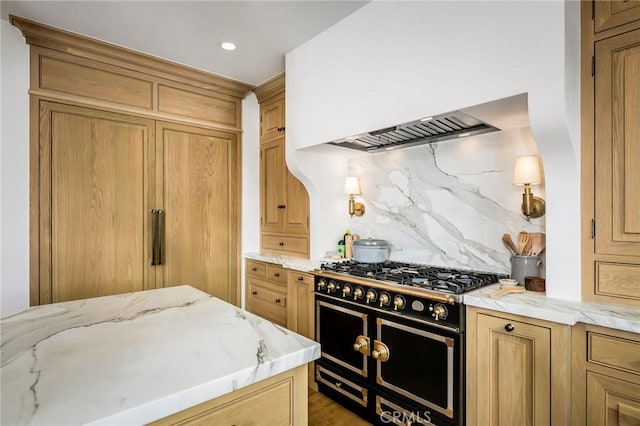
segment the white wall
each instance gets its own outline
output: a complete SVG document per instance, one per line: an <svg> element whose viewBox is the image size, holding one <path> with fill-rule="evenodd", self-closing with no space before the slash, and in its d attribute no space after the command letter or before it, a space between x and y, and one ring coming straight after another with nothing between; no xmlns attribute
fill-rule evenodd
<svg viewBox="0 0 640 426"><path fill-rule="evenodd" d="M259 105L254 93L250 92L242 102L242 126L243 130L242 139L242 236L242 253L259 251L260 243L259 239L260 231L260 209L258 193L259 189ZM244 307L244 295L245 287L243 283L242 288L242 303ZM244 273L245 269L243 264L241 282L245 282Z"/></svg>
<svg viewBox="0 0 640 426"><path fill-rule="evenodd" d="M302 46L289 53L286 58L287 88L287 159L295 158L291 152L343 137L523 93L528 93L531 128L545 167L547 212L547 296L580 300L579 177L579 145L578 86L573 79L578 79L578 7L560 1L538 2L462 2L428 1L424 2L372 2ZM318 168L314 158L305 149L291 168L304 171L312 202L312 257L335 246L332 228L348 219L342 210L336 213L321 210L347 201L341 192L315 191L320 186L339 188L347 169L328 174ZM337 233L346 227L338 225Z"/></svg>
<svg viewBox="0 0 640 426"><path fill-rule="evenodd" d="M29 307L29 184L28 161L29 147L28 120L29 113L28 100L28 47L19 31L5 20L1 20L1 42L0 46L1 60L1 108L0 183L1 196L0 200L0 318Z"/></svg>

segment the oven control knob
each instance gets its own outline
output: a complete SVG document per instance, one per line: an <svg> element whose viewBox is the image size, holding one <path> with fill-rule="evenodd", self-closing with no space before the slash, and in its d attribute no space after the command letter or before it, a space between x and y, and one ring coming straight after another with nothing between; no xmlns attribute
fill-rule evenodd
<svg viewBox="0 0 640 426"><path fill-rule="evenodd" d="M354 300L362 299L364 291L363 288L358 286L355 290L354 293Z"/></svg>
<svg viewBox="0 0 640 426"><path fill-rule="evenodd" d="M352 286L348 284L344 284L342 291L342 296L345 297L350 296L352 292Z"/></svg>
<svg viewBox="0 0 640 426"><path fill-rule="evenodd" d="M438 304L434 306L433 311L433 317L434 317L436 321L442 319L446 319L446 318L448 314L447 308L443 305L442 304Z"/></svg>
<svg viewBox="0 0 640 426"><path fill-rule="evenodd" d="M394 304L394 310L401 310L405 308L406 302L403 296L399 295L398 295L394 297L393 306Z"/></svg>
<svg viewBox="0 0 640 426"><path fill-rule="evenodd" d="M390 296L387 292L383 292L380 294L379 301L380 307L387 306L390 304Z"/></svg>
<svg viewBox="0 0 640 426"><path fill-rule="evenodd" d="M327 286L327 293L331 293L336 291L336 283L334 280L330 280Z"/></svg>
<svg viewBox="0 0 640 426"><path fill-rule="evenodd" d="M325 290L327 285L326 281L324 278L320 278L322 279L319 279L317 285L317 289L318 291Z"/></svg>
<svg viewBox="0 0 640 426"><path fill-rule="evenodd" d="M369 289L366 293L365 299L367 304L371 302L375 302L377 297L377 294L375 290L371 289Z"/></svg>

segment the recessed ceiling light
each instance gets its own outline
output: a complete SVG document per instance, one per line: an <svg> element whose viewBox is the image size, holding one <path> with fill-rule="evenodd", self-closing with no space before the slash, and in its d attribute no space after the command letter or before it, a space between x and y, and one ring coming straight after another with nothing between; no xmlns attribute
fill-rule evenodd
<svg viewBox="0 0 640 426"><path fill-rule="evenodd" d="M472 134L468 132L464 133L462 133L457 136L460 138L464 137L469 136Z"/></svg>
<svg viewBox="0 0 640 426"><path fill-rule="evenodd" d="M420 119L420 121L425 122L425 121L429 121L433 119L433 117L427 117Z"/></svg>
<svg viewBox="0 0 640 426"><path fill-rule="evenodd" d="M225 50L231 51L236 49L236 45L234 43L230 42L223 42L222 44L221 42L221 47Z"/></svg>

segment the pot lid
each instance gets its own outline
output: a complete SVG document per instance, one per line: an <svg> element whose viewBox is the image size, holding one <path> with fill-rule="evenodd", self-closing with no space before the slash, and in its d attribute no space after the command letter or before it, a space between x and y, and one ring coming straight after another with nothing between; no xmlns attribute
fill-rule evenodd
<svg viewBox="0 0 640 426"><path fill-rule="evenodd" d="M389 243L385 240L375 239L370 238L366 239L362 239L356 240L351 243L355 246L368 247L388 247Z"/></svg>

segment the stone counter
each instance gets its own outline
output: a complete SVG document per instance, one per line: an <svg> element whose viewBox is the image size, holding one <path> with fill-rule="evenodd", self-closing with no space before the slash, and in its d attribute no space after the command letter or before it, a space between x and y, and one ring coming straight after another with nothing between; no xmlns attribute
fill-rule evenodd
<svg viewBox="0 0 640 426"><path fill-rule="evenodd" d="M579 323L591 324L631 332L640 333L640 309L635 307L607 304L571 301L547 297L544 292L536 292L526 291L522 293L509 294L497 299L490 298L490 294L500 289L498 284L482 288L464 295L464 305L483 308L545 320L563 324L572 325Z"/></svg>
<svg viewBox="0 0 640 426"><path fill-rule="evenodd" d="M145 424L310 362L319 357L319 344L188 286L179 286L120 295L38 306L2 319L1 420L6 425L37 424Z"/></svg>

